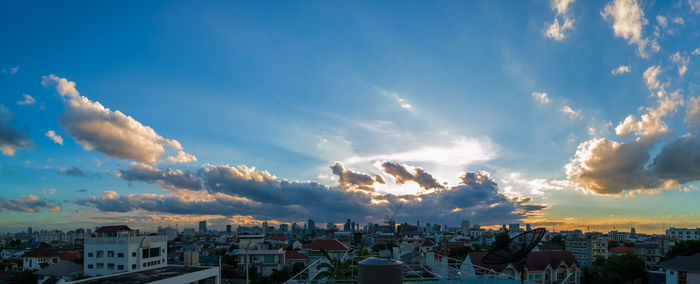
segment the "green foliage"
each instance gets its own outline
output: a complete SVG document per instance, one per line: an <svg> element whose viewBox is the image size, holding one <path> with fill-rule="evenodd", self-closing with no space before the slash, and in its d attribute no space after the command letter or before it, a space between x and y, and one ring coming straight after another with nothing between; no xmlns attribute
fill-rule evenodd
<svg viewBox="0 0 700 284"><path fill-rule="evenodd" d="M455 258L455 259L464 260L469 252L470 252L470 247L468 246L464 246L462 247L452 248L448 253L448 257Z"/></svg>
<svg viewBox="0 0 700 284"><path fill-rule="evenodd" d="M385 250L386 248L385 246L381 244L377 244L372 247L372 251L374 251L378 252L382 250Z"/></svg>
<svg viewBox="0 0 700 284"><path fill-rule="evenodd" d="M627 255L616 256L612 256L598 265L584 268L582 276L582 284L614 284L645 283L647 278L647 273L645 269L645 264L643 260L637 256L632 254L625 254Z"/></svg>
<svg viewBox="0 0 700 284"><path fill-rule="evenodd" d="M297 262L292 265L291 274L291 276L295 276L296 275L305 269L307 267L301 262Z"/></svg>
<svg viewBox="0 0 700 284"><path fill-rule="evenodd" d="M318 269L323 271L317 274L316 278L319 279L342 280L347 279L351 279L353 274L352 265L351 260L343 260L339 257L332 257L324 250L320 250L326 260L318 265Z"/></svg>
<svg viewBox="0 0 700 284"><path fill-rule="evenodd" d="M700 240L691 240L687 241L676 242L675 244L662 260L663 261L670 259L677 256L687 256L692 255L696 253L700 253Z"/></svg>
<svg viewBox="0 0 700 284"><path fill-rule="evenodd" d="M508 233L506 232L502 232L504 233L500 233L495 236L495 241L491 246L488 250L492 250L502 245L506 244L510 241L510 237Z"/></svg>
<svg viewBox="0 0 700 284"><path fill-rule="evenodd" d="M551 242L559 245L564 248L565 248L565 241L562 236L563 235L555 235L551 240Z"/></svg>
<svg viewBox="0 0 700 284"><path fill-rule="evenodd" d="M619 243L615 241L612 241L608 243L608 248L611 248L616 247L620 245Z"/></svg>
<svg viewBox="0 0 700 284"><path fill-rule="evenodd" d="M626 247L634 247L634 243L632 242L625 242L622 244Z"/></svg>
<svg viewBox="0 0 700 284"><path fill-rule="evenodd" d="M291 270L287 267L285 267L285 268L281 270L273 269L272 273L270 276L270 280L271 280L275 283L283 283L288 280L292 277Z"/></svg>

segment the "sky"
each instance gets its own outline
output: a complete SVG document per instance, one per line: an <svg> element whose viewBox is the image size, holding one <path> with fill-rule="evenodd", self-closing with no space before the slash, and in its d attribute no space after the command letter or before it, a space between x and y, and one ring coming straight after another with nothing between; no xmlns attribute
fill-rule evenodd
<svg viewBox="0 0 700 284"><path fill-rule="evenodd" d="M381 223L401 205L396 221L459 225L463 219L486 227L517 222L554 229L627 230L634 226L638 232L661 233L668 227L700 227L700 175L700 0L656 1L615 0L597 1L556 0L552 1L392 1L370 2L314 1L295 2L225 1L70 2L2 1L0 11L0 231L88 228L110 224L125 224L148 231L160 226L195 227L195 222L206 219L214 230L228 224L291 223L314 219L317 224L347 220Z"/></svg>

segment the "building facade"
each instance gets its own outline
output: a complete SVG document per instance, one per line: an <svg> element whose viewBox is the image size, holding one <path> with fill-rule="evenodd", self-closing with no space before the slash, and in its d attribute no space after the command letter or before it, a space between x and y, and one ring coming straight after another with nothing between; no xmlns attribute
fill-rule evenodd
<svg viewBox="0 0 700 284"><path fill-rule="evenodd" d="M116 229L117 225L99 228L96 236L85 239L84 252L84 274L89 276L106 275L129 271L135 271L143 269L157 268L167 266L167 236L139 236L130 230Z"/></svg>

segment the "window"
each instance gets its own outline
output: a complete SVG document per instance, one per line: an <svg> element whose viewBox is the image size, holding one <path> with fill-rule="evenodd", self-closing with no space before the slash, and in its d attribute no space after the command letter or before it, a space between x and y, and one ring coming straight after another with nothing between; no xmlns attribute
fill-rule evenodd
<svg viewBox="0 0 700 284"><path fill-rule="evenodd" d="M114 270L115 266L115 265L114 263L110 263L107 265L108 269L113 270Z"/></svg>
<svg viewBox="0 0 700 284"><path fill-rule="evenodd" d="M102 269L104 268L104 264L102 263L96 263L96 268L98 269Z"/></svg>
<svg viewBox="0 0 700 284"><path fill-rule="evenodd" d="M93 252L89 252L88 255L88 257L93 257L94 255L94 253Z"/></svg>
<svg viewBox="0 0 700 284"><path fill-rule="evenodd" d="M124 253L119 253L116 255L120 258L123 258L124 257Z"/></svg>
<svg viewBox="0 0 700 284"><path fill-rule="evenodd" d="M103 251L97 251L96 253L96 257L99 258L103 257L104 253Z"/></svg>
<svg viewBox="0 0 700 284"><path fill-rule="evenodd" d="M274 263L274 256L272 255L265 255L264 258L264 263L266 264L270 264Z"/></svg>
<svg viewBox="0 0 700 284"><path fill-rule="evenodd" d="M124 270L124 265L118 265L117 268L119 270Z"/></svg>
<svg viewBox="0 0 700 284"><path fill-rule="evenodd" d="M132 256L131 254L132 257L136 257L136 252L132 252Z"/></svg>
<svg viewBox="0 0 700 284"><path fill-rule="evenodd" d="M94 265L93 267L93 264L88 264L87 267L89 269L93 269Z"/></svg>
<svg viewBox="0 0 700 284"><path fill-rule="evenodd" d="M165 249L163 247L162 252L163 253L165 253Z"/></svg>
<svg viewBox="0 0 700 284"><path fill-rule="evenodd" d="M137 268L136 264L132 264L132 270L135 270Z"/></svg>
<svg viewBox="0 0 700 284"><path fill-rule="evenodd" d="M110 250L110 251L107 252L107 257L112 258L114 258L115 254L115 252Z"/></svg>

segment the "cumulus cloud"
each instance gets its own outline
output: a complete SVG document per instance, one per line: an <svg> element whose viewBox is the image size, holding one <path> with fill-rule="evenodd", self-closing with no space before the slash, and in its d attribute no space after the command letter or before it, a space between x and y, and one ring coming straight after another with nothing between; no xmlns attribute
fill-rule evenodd
<svg viewBox="0 0 700 284"><path fill-rule="evenodd" d="M428 173L420 167L415 167L412 173L403 165L386 161L381 164L384 172L390 175L395 178L395 183L399 184L403 184L409 181L412 181L418 184L421 188L426 189L441 189L446 188L438 182L432 175Z"/></svg>
<svg viewBox="0 0 700 284"><path fill-rule="evenodd" d="M672 22L679 25L684 26L685 24L683 18L678 16L676 16L672 18Z"/></svg>
<svg viewBox="0 0 700 284"><path fill-rule="evenodd" d="M55 86L56 90L65 100L65 114L61 116L59 122L67 134L72 137L87 150L96 150L108 156L134 160L147 163L153 163L160 159L165 152L165 146L178 150L177 156L165 158L174 162L183 162L193 161L196 157L182 152L182 147L177 140L164 138L158 134L154 130L117 110L113 111L103 106L99 103L81 95L75 87L76 83L52 74L43 77L42 84L46 86Z"/></svg>
<svg viewBox="0 0 700 284"><path fill-rule="evenodd" d="M0 198L0 213L4 210L33 213L39 212L40 209L44 209L50 212L55 213L59 212L61 208L57 205L50 202L42 198L32 195L28 196L21 196L17 199Z"/></svg>
<svg viewBox="0 0 700 284"><path fill-rule="evenodd" d="M700 55L700 47L696 48L694 51L693 49L692 55Z"/></svg>
<svg viewBox="0 0 700 284"><path fill-rule="evenodd" d="M63 139L60 135L56 134L54 130L50 130L46 132L45 135L46 136L53 141L58 144L63 145Z"/></svg>
<svg viewBox="0 0 700 284"><path fill-rule="evenodd" d="M4 106L0 104L0 150L4 155L13 156L18 149L27 148L31 146L31 141L28 135L28 130L22 131L16 129L9 125L8 122L14 120L13 114Z"/></svg>
<svg viewBox="0 0 700 284"><path fill-rule="evenodd" d="M683 76L686 72L688 68L689 60L689 56L682 56L679 51L670 56L670 60L678 66L678 75Z"/></svg>
<svg viewBox="0 0 700 284"><path fill-rule="evenodd" d="M486 172L468 173L462 176L460 184L450 188L445 188L419 195L400 195L388 194L380 195L372 192L353 190L342 186L330 187L314 182L301 182L279 179L269 173L242 166L203 166L195 172L155 168L149 165L133 163L130 169L121 171L119 176L130 181L143 181L157 184L167 192L163 194L122 195L109 190L102 195L73 200L76 204L95 207L104 212L125 212L141 210L164 213L234 216L248 216L260 220L296 221L318 216L321 222L346 218L350 216L358 220L377 221L401 203L404 208L397 217L409 220L428 219L440 222L450 222L467 218L475 218L487 223L500 223L517 220L538 214L545 206L526 203L530 200L518 200L510 199L500 193L496 184ZM173 186L173 180L189 177L189 182Z"/></svg>
<svg viewBox="0 0 700 284"><path fill-rule="evenodd" d="M551 101L550 100L548 96L547 93L543 92L532 92L531 95L535 100L543 104L547 104Z"/></svg>
<svg viewBox="0 0 700 284"><path fill-rule="evenodd" d="M17 104L20 105L31 105L35 104L36 101L31 95L27 94L23 94L24 101L18 101Z"/></svg>
<svg viewBox="0 0 700 284"><path fill-rule="evenodd" d="M657 22L660 27L665 28L667 27L667 18L661 15L657 15L656 18Z"/></svg>
<svg viewBox="0 0 700 284"><path fill-rule="evenodd" d="M573 119L577 119L581 117L581 110L575 110L568 106L569 105L564 105L558 110L561 112L569 116L569 118Z"/></svg>
<svg viewBox="0 0 700 284"><path fill-rule="evenodd" d="M643 37L643 26L648 23L643 11L636 0L614 0L607 4L601 12L601 14L607 21L612 22L612 28L615 36L623 38L631 45L633 44L637 45L638 53L643 57L647 57L646 47L649 43L649 40Z"/></svg>
<svg viewBox="0 0 700 284"><path fill-rule="evenodd" d="M375 174L369 174L356 172L349 169L344 169L342 163L336 162L330 167L334 175L338 176L338 184L342 187L353 188L365 190L374 191L373 185L376 183L384 184L385 183L384 179L380 176Z"/></svg>
<svg viewBox="0 0 700 284"><path fill-rule="evenodd" d="M700 0L688 0L689 8L690 6L691 11L695 12L696 14L700 14Z"/></svg>
<svg viewBox="0 0 700 284"><path fill-rule="evenodd" d="M617 75L625 73L627 73L631 72L631 71L630 67L625 65L621 65L611 71L612 75Z"/></svg>
<svg viewBox="0 0 700 284"><path fill-rule="evenodd" d="M80 169L74 166L70 167L72 168L63 168L59 170L62 173L69 176L85 176L85 173Z"/></svg>
<svg viewBox="0 0 700 284"><path fill-rule="evenodd" d="M569 6L575 1L573 0L552 0L551 5L552 10L556 11L555 17L552 23L545 22L546 27L543 33L545 37L553 39L558 41L562 40L566 37L565 32L568 30L573 28L574 19L570 12Z"/></svg>
<svg viewBox="0 0 700 284"><path fill-rule="evenodd" d="M618 195L626 192L632 194L639 192L653 193L663 189L677 188L683 183L700 179L690 164L700 160L700 156L695 157L693 147L700 148L700 142L697 138L698 132L693 126L700 113L700 102L691 98L686 119L689 124L689 134L676 138L661 148L661 152L655 157L651 157L652 149L672 133L663 120L664 116L674 112L685 103L679 89L668 94L665 89L668 84L657 80L661 70L659 66L652 66L645 71L644 77L647 87L657 99L657 108L646 108L646 112L638 119L633 115L628 116L614 129L617 136L623 138L633 132L637 139L629 142L616 142L606 138L592 139L580 144L574 156L565 167L569 179L588 191L600 194ZM683 170L678 169L685 166Z"/></svg>

